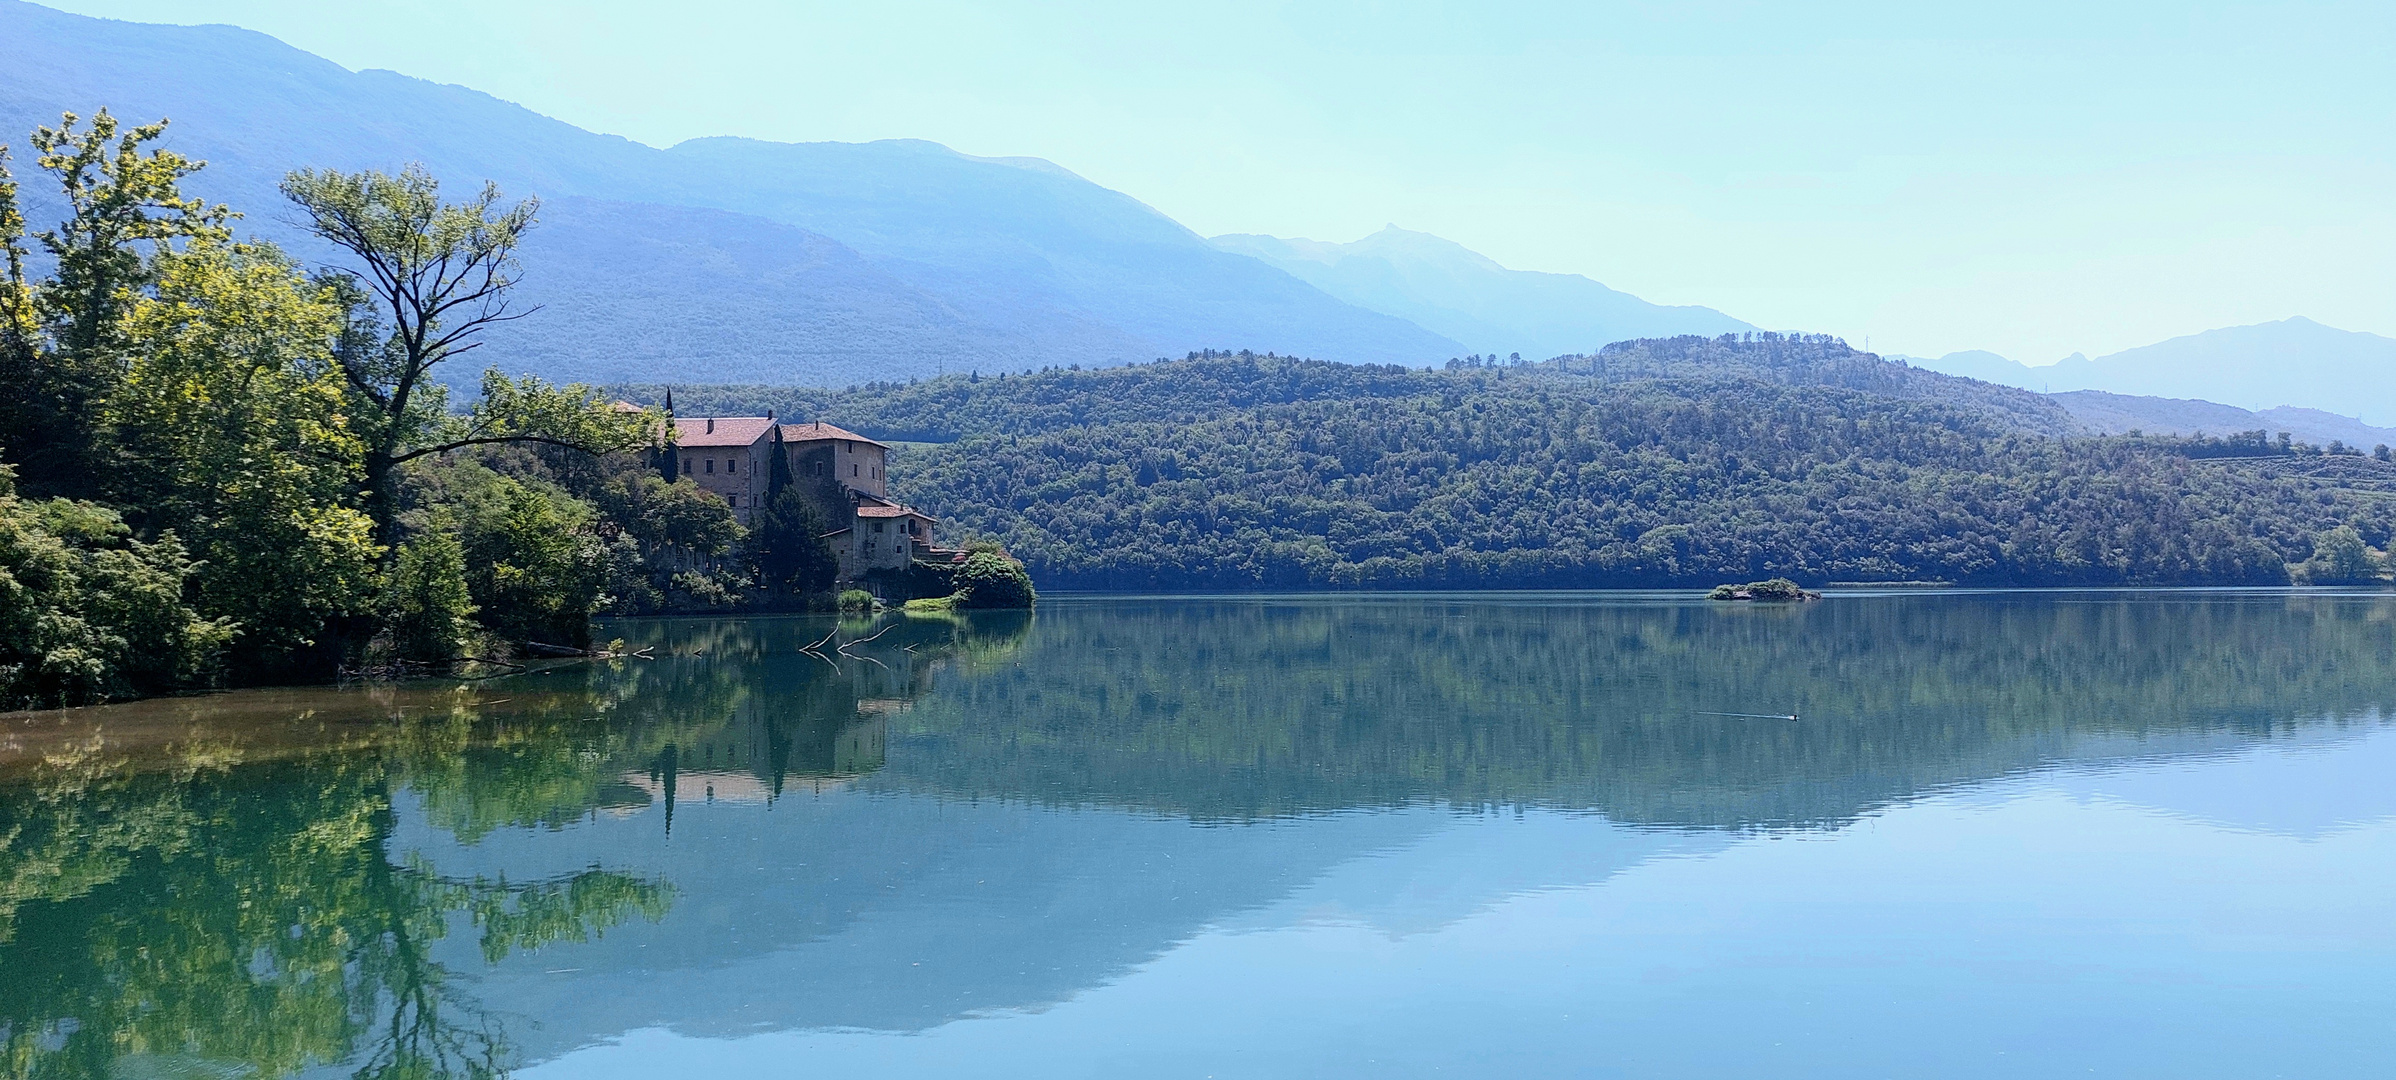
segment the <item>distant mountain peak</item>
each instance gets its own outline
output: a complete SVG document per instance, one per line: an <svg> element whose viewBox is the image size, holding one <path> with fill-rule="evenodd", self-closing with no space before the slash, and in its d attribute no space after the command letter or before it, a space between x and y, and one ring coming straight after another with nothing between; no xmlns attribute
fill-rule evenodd
<svg viewBox="0 0 2396 1080"><path fill-rule="evenodd" d="M548 221L525 244L526 298L551 310L496 331L475 358L565 381L633 369L664 379L833 384L1058 364L1104 365L1227 345L1356 362L1430 364L1454 354L1459 344L1423 327L1337 299L1273 265L1223 252L1156 209L1037 157L976 157L928 140L795 144L719 135L659 148L582 129L480 91L382 70L355 72L254 31L109 21L0 0L0 143L16 143L33 127L102 106L131 122L173 117L164 145L210 164L188 181L187 193L247 212L243 226L307 259L338 257L291 224L277 185L290 168L391 169L419 161L456 191L496 182L510 197L541 196ZM34 220L65 213L57 197L33 184L22 192Z"/></svg>
<svg viewBox="0 0 2396 1080"><path fill-rule="evenodd" d="M2212 329L2094 358L2077 352L2050 366L2029 367L1983 352L1956 353L1920 364L1945 372L2042 391L2084 391L2251 411L2266 419L2289 409L2319 410L2334 417L2360 416L2349 424L2396 426L2396 338L2335 328L2301 315L2275 321ZM2355 431L2308 421L2315 431L2346 431L2345 437L2360 437ZM2245 422L2215 416L2211 423Z"/></svg>
<svg viewBox="0 0 2396 1080"><path fill-rule="evenodd" d="M1208 241L1221 250L1251 256L1280 268L1351 304L1409 320L1460 342L1472 351L1519 352L1532 357L1595 352L1608 343L1627 339L1747 331L1755 327L1708 308L1657 306L1582 276L1513 270L1452 240L1391 224L1354 242L1341 243L1250 234L1223 234Z"/></svg>

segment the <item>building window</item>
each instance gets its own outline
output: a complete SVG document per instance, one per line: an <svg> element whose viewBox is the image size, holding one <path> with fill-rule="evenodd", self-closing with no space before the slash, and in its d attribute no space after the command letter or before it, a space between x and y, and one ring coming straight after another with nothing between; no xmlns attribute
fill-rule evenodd
<svg viewBox="0 0 2396 1080"><path fill-rule="evenodd" d="M885 523L881 521L876 521L874 524L874 530L877 534L885 531Z"/></svg>
<svg viewBox="0 0 2396 1080"><path fill-rule="evenodd" d="M727 473L737 473L737 459L727 459L725 463Z"/></svg>
<svg viewBox="0 0 2396 1080"><path fill-rule="evenodd" d="M681 462L681 471L683 475L690 475L692 471L691 462L686 459Z"/></svg>
<svg viewBox="0 0 2396 1080"><path fill-rule="evenodd" d="M852 478L859 476L859 467L856 463L852 463Z"/></svg>
<svg viewBox="0 0 2396 1080"><path fill-rule="evenodd" d="M705 459L705 465L704 469L705 473L710 474L715 473L715 459Z"/></svg>
<svg viewBox="0 0 2396 1080"><path fill-rule="evenodd" d="M737 494L732 494L728 496L728 505L734 508L739 508L739 500L740 496Z"/></svg>

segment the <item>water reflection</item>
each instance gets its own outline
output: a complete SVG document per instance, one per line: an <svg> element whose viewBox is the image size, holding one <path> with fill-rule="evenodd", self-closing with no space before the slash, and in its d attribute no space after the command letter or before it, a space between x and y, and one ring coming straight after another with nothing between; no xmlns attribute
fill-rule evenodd
<svg viewBox="0 0 2396 1080"><path fill-rule="evenodd" d="M1430 933L1529 892L1597 884L1661 857L1718 853L1748 835L1834 831L1890 807L2060 765L2094 798L2141 799L2211 819L2322 831L2388 815L2383 786L2291 774L2302 812L2171 770L2260 744L2327 745L2375 727L2396 694L2396 602L2368 595L2236 593L1849 597L1796 608L1725 607L1662 597L1431 597L1059 602L1040 611L847 626L853 656L802 652L835 627L824 620L667 620L616 629L657 659L571 666L470 686L247 695L6 718L0 745L0 1020L10 1076L91 1076L243 1066L260 1074L487 1075L646 1028L720 1037L783 1029L928 1030L960 1019L1040 1010L1126 976L1203 931L1329 919L1399 936ZM1531 811L1533 827L1459 829Z"/></svg>

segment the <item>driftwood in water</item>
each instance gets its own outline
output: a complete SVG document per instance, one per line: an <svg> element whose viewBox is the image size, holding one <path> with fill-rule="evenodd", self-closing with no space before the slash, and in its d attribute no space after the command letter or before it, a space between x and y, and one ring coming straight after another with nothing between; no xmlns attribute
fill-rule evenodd
<svg viewBox="0 0 2396 1080"><path fill-rule="evenodd" d="M523 649L531 655L556 658L600 656L596 650L568 647L527 640L523 644Z"/></svg>

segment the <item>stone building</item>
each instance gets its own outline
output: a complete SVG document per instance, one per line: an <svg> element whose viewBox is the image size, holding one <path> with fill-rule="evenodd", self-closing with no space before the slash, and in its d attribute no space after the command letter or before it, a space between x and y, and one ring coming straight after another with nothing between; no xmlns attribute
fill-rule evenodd
<svg viewBox="0 0 2396 1080"><path fill-rule="evenodd" d="M675 417L675 443L666 457L677 474L724 498L744 526L781 484L793 485L811 500L829 527L826 537L840 562L840 578L846 582L876 571L904 571L916 561L950 561L959 553L933 546L935 518L887 498L888 445L827 423L783 424L769 417Z"/></svg>

